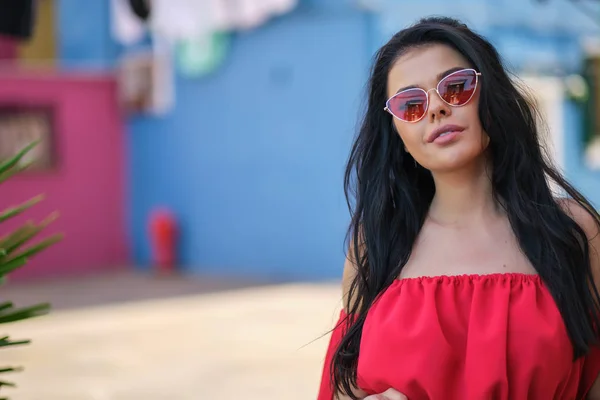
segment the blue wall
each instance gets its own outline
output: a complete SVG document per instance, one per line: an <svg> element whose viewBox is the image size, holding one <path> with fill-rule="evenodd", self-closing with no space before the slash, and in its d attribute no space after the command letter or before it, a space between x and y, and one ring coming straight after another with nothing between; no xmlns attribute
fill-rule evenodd
<svg viewBox="0 0 600 400"><path fill-rule="evenodd" d="M595 29L588 18L552 2L544 7L517 0L432 0L419 2L374 0L371 16L348 0L304 0L298 10L258 29L235 36L225 64L212 76L199 79L176 77L176 107L170 115L160 118L138 117L129 121L128 143L130 191L130 221L135 261L143 266L151 262L146 230L148 214L154 206L167 205L175 211L181 223L181 257L185 270L196 273L242 274L281 279L339 278L343 258L343 239L349 218L342 192L343 168L355 130L371 56L378 46L398 29L431 12L459 16L490 37L515 69L531 68L562 73L577 71L579 59L577 35ZM59 0L60 30L62 64L68 67L111 67L122 50L109 37L107 0ZM600 178L582 165L579 140L581 117L575 105L565 103L567 174L599 206L600 202Z"/></svg>
<svg viewBox="0 0 600 400"><path fill-rule="evenodd" d="M259 29L236 37L226 63L215 75L202 79L177 78L177 108L166 119L140 118L133 121L130 128L132 171L132 225L136 260L142 264L148 264L149 250L145 229L148 213L157 204L167 205L175 211L182 224L181 257L186 269L204 273L249 274L278 279L297 279L338 275L343 261L343 241L348 215L342 194L342 174L357 119L357 109L370 55L367 41L368 20L360 12L296 12Z"/></svg>
<svg viewBox="0 0 600 400"><path fill-rule="evenodd" d="M117 57L119 46L110 38L109 0L55 0L58 6L57 19L58 53L60 57L60 65L64 68L81 68L99 70L106 70L112 68Z"/></svg>
<svg viewBox="0 0 600 400"><path fill-rule="evenodd" d="M128 207L135 262L143 267L151 262L147 233L147 218L153 207L164 205L173 208L181 224L181 258L184 269L196 273L243 274L279 279L298 279L320 277L338 277L343 259L343 240L348 218L342 187L343 168L355 130L358 108L372 50L369 15L348 6L348 1L332 0L317 3L307 0L294 12L253 31L236 35L225 64L214 74L203 79L176 78L176 108L168 116L159 118L139 117L129 120L128 141L130 196ZM108 1L59 0L60 50L62 67L79 69L106 69L113 67L122 49L110 38Z"/></svg>

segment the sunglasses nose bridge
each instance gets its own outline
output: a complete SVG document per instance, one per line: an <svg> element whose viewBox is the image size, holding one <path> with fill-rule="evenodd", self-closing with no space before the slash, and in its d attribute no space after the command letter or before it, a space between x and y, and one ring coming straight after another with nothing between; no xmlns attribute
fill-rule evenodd
<svg viewBox="0 0 600 400"><path fill-rule="evenodd" d="M426 112L428 111L432 104L431 103L431 97L430 92L433 91L437 94L437 96L442 103L444 105L448 104L444 99L440 93L437 87L433 88L432 88L426 91L427 95L427 107L425 111Z"/></svg>
<svg viewBox="0 0 600 400"><path fill-rule="evenodd" d="M437 87L433 88L432 88L426 91L428 99L429 102L430 98L429 100L430 94L430 92L433 91L437 94L439 98L443 101L443 99L440 93L439 92Z"/></svg>

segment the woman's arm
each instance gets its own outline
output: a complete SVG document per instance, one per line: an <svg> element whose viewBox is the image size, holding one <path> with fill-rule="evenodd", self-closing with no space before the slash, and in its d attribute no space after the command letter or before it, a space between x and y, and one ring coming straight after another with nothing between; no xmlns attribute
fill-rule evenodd
<svg viewBox="0 0 600 400"><path fill-rule="evenodd" d="M355 298L349 298L350 294L350 288L357 274L357 265L354 261L355 254L353 244L351 241L349 248L348 254L345 260L344 265L342 279L342 288L344 313L349 313L348 305L354 305ZM353 388L352 393L358 398L362 400L407 400L406 396L395 390L390 388L386 392L378 394L370 395L358 388ZM338 392L333 395L333 400L352 400L351 397L342 394Z"/></svg>
<svg viewBox="0 0 600 400"><path fill-rule="evenodd" d="M385 392L364 397L359 396L360 399L365 400L408 400L408 398L403 394L399 392L394 389L389 389L385 391ZM334 400L351 400L350 397L344 396L340 397Z"/></svg>
<svg viewBox="0 0 600 400"><path fill-rule="evenodd" d="M354 250L352 241L347 256L344 262L341 287L343 302L343 309L340 313L340 317L332 333L324 362L319 392L318 396L318 400L350 400L350 397L332 391L331 373L330 366L336 350L345 333L345 325L344 320L350 312L348 308L349 290L353 281L357 275L356 264L353 262L354 258ZM352 391L357 397L361 399L365 398L368 394L356 388Z"/></svg>
<svg viewBox="0 0 600 400"><path fill-rule="evenodd" d="M351 299L349 303L349 294L350 288L357 274L357 266L354 260L354 247L352 241L350 244L348 253L344 263L342 279L342 288L343 305L345 313L349 313L348 304L353 304L354 299ZM366 398L367 393L357 388L353 388L353 392L355 396L361 399ZM353 400L348 396L337 393L334 397L335 400Z"/></svg>
<svg viewBox="0 0 600 400"><path fill-rule="evenodd" d="M584 231L588 239L591 270L594 276L594 282L597 288L600 289L600 233L595 219L580 205L576 201L570 200L564 200L562 204L565 210ZM587 400L600 400L600 374L595 380L587 394Z"/></svg>
<svg viewBox="0 0 600 400"><path fill-rule="evenodd" d="M597 378L587 395L587 400L600 400L600 379L598 378Z"/></svg>

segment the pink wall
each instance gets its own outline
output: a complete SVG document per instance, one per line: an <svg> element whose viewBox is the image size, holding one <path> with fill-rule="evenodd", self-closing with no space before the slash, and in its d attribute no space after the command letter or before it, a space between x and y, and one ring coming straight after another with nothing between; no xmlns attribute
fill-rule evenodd
<svg viewBox="0 0 600 400"><path fill-rule="evenodd" d="M0 60L14 60L17 56L17 46L16 41L12 38L0 35Z"/></svg>
<svg viewBox="0 0 600 400"><path fill-rule="evenodd" d="M57 209L61 215L51 226L46 234L56 231L64 232L66 236L62 242L42 252L20 271L12 275L12 280L63 275L81 274L124 266L128 260L128 254L125 223L123 123L116 104L116 84L110 76L69 76L50 73L19 73L0 71L0 102L20 102L37 105L52 105L56 107L55 128L58 163L56 171L24 174L16 177L0 186L0 204L2 208L19 203L41 193L46 193L46 199L27 213L19 222L29 218L40 219ZM3 223L0 227L0 235L15 224Z"/></svg>

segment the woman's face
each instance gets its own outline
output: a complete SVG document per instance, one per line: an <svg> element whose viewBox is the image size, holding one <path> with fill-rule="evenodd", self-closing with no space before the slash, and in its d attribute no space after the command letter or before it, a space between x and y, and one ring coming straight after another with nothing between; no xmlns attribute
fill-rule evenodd
<svg viewBox="0 0 600 400"><path fill-rule="evenodd" d="M404 144L406 149L420 165L434 172L446 172L460 169L482 159L485 150L489 142L488 136L483 130L478 114L479 96L479 86L470 101L465 105L457 107L448 105L435 91L439 81L453 71L463 68L472 68L463 56L449 46L438 44L411 49L401 56L393 65L388 76L388 98L407 87L416 87L428 91L429 97L428 107L423 118L417 122L405 122L393 117L394 125ZM450 131L440 136L440 131Z"/></svg>

